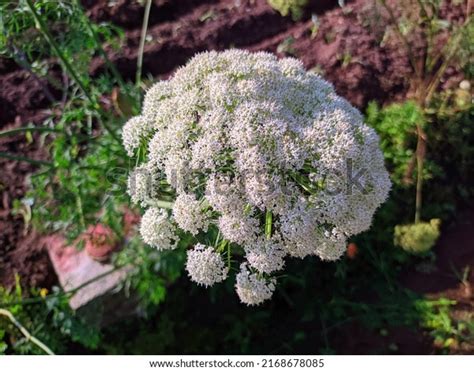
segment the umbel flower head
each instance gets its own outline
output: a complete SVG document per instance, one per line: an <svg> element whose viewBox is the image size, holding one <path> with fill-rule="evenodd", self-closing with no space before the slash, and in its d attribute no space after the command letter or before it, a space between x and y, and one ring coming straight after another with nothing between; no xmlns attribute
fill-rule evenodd
<svg viewBox="0 0 474 371"><path fill-rule="evenodd" d="M229 269L225 264L221 255L216 252L213 248L198 243L193 250L189 250L187 254L187 259L186 268L192 281L193 281L200 285L211 286L215 283L220 282L226 279Z"/></svg>
<svg viewBox="0 0 474 371"><path fill-rule="evenodd" d="M431 219L430 222L419 222L414 224L404 225L399 225L395 226L394 241L395 245L399 246L409 253L416 254L422 254L430 250L434 246L440 235L440 231L441 219Z"/></svg>
<svg viewBox="0 0 474 371"><path fill-rule="evenodd" d="M362 232L370 227L374 212L387 197L390 185L376 133L364 124L361 114L344 99L338 96L330 84L317 75L306 71L298 60L289 58L279 60L272 54L230 50L222 52L207 52L196 55L169 80L159 82L150 88L146 94L141 115L130 120L123 129L123 142L128 153L141 159L129 181L129 193L134 201L147 208L142 222L141 233L145 242L159 249L174 248L181 234L192 234L201 243L206 245L215 240L215 247L198 245L188 256L188 272L195 282L208 286L227 277L219 255L225 245L229 263L240 259L244 250L246 261L237 277L236 290L242 302L249 304L258 304L272 296L276 282L272 275L283 268L286 256L303 257L316 254L323 260L336 260L344 254L349 236ZM148 172L149 179L144 178L144 170Z"/></svg>

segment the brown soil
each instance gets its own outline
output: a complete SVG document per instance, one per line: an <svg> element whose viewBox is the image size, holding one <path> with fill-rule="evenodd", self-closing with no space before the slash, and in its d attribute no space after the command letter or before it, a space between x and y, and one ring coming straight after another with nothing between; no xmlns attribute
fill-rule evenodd
<svg viewBox="0 0 474 371"><path fill-rule="evenodd" d="M27 188L27 176L34 171L34 166L25 162L13 161L0 158L0 192L1 196L0 211L0 284L8 287L14 285L16 272L20 277L22 284L31 287L50 287L56 280L47 253L42 248L39 237L29 227L21 213L15 211L14 204L15 200L20 200L24 195ZM35 141L27 143L25 136L17 136L0 138L0 151L40 159L44 159L44 153ZM12 124L0 126L0 130L20 127L30 120L36 121L46 117L45 114L32 107L31 110L26 110L14 113L15 120ZM31 92L26 84L19 87L28 96ZM26 118L24 122L22 116Z"/></svg>
<svg viewBox="0 0 474 371"><path fill-rule="evenodd" d="M434 299L441 298L447 298L456 302L452 315L455 320L474 321L474 297L473 293L474 283L474 207L469 207L467 211L458 217L458 222L444 229L439 241L434 249L436 260L432 267L427 270L420 266L412 268L402 273L401 278L402 283L410 289ZM463 343L461 344L453 344L451 351L455 353L466 354L474 354L474 344Z"/></svg>
<svg viewBox="0 0 474 371"><path fill-rule="evenodd" d="M453 321L474 321L474 297L473 293L474 283L474 207L468 207L466 212L462 213L452 225L443 228L440 239L434 249L436 260L433 264L421 263L402 272L400 278L402 285L417 293L422 294L431 299L447 298L455 302L451 315ZM346 353L348 349L354 354L365 354L384 353L394 345L397 347L392 351L397 354L431 354L439 352L442 347L421 331L404 327L393 327L388 329L388 336L384 336L378 332L371 331L355 322L343 328L338 338L337 348ZM449 354L474 354L474 343L467 341L461 343L453 342L449 349ZM467 271L466 277L462 276Z"/></svg>
<svg viewBox="0 0 474 371"><path fill-rule="evenodd" d="M406 95L410 69L404 51L398 46L380 46L381 30L372 20L377 18L369 0L351 0L344 9L338 8L336 0L314 1L310 11L318 16L320 25L317 34L312 36L313 22L308 14L300 23L282 17L268 6L266 0L153 0L148 36L152 40L146 44L144 58L144 74L158 78L166 78L196 52L207 50L218 50L234 47L275 52L280 56L291 55L301 59L308 69L315 68L334 84L337 91L362 110L371 99L383 103L401 99ZM29 164L0 158L0 285L12 286L16 272L28 286L48 287L56 281L50 262L37 237L25 224L21 215L13 215L13 201L23 196L27 188L27 176L36 168ZM472 310L472 295L468 297L465 289L451 273L451 261L459 269L465 266L474 266L474 229L467 225L460 225L444 235L437 249L437 271L429 275L409 271L404 277L407 286L419 292L451 297ZM40 83L10 60L0 58L0 130L23 126L31 122L38 123L48 115L49 102ZM110 5L108 0L81 0L90 17L97 22L110 21L124 28L126 37L123 47L118 51L107 48L110 57L126 79L134 79L143 8L134 1L119 0ZM0 138L0 151L38 159L44 158L44 154L37 141L28 144L23 135ZM415 339L404 330L400 330L400 337L405 340L406 348L424 352L424 343ZM355 351L368 339L362 335L352 337L347 346ZM91 75L97 75L105 69L102 59L96 58L91 65ZM466 219L473 222L474 214L470 213ZM470 282L474 279L471 273Z"/></svg>
<svg viewBox="0 0 474 371"><path fill-rule="evenodd" d="M168 19L152 19L148 34L151 40L145 47L144 72L163 78L168 77L176 67L183 64L197 52L207 50L220 50L232 47L270 51L282 56L294 56L300 58L308 69L317 67L335 86L339 93L361 108L374 99L383 102L402 96L407 87L405 78L409 72L408 61L398 48L379 48L373 25L365 25L371 16L369 2L360 0L351 2L344 11L337 7L337 1L320 1L312 10L319 18L321 26L315 38L311 36L312 20L308 19L296 23L282 17L267 5L266 0L242 1L239 7L234 0L210 1L188 1L187 12L174 2L157 2L163 6L155 10L157 14L168 14ZM140 29L127 29L127 40L124 47L118 52L111 51L112 59L126 78L134 78ZM97 2L89 11L92 19L99 21L110 17L124 20L127 9L121 0L115 10L104 11L103 2ZM97 59L91 69L92 73L99 73L104 67L102 61ZM289 44L287 48L278 46L283 43Z"/></svg>

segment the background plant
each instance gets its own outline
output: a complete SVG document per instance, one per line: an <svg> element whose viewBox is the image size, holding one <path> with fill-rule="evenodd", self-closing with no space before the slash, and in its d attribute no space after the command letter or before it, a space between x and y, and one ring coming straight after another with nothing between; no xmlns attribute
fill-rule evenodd
<svg viewBox="0 0 474 371"><path fill-rule="evenodd" d="M125 215L133 214L126 195L126 177L131 166L119 138L122 125L125 119L139 110L143 84L139 79L138 84L123 81L116 69L107 58L103 45L113 48L119 46L123 32L114 26L106 24L96 25L88 19L78 1L37 1L1 2L1 27L0 50L2 54L13 59L41 82L45 92L50 92L53 99L50 115L42 124L2 131L0 135L5 136L24 133L39 142L48 156L47 160L36 160L0 152L0 156L33 163L40 168L30 178L30 189L24 199L17 203L17 210L23 214L26 222L42 233L61 233L80 248L82 235L89 225L106 224L123 240L129 236L132 240L125 251L115 257L116 267L130 266L132 271L122 288L127 296L139 295L144 310L163 301L167 286L180 275L182 265L179 257L172 261L157 254L145 255L143 247L133 242L133 225L126 226ZM99 332L93 323L88 326L68 306L69 294L58 289L42 298L35 293L21 292L13 297L4 289L0 307L13 308L12 312L33 334L38 334L56 351L62 353L72 341L94 350L99 342ZM33 353L38 352L27 341L24 349L13 340L16 330L10 326L6 336L9 353ZM105 68L100 75L90 76L89 67L94 57L103 57ZM48 313L47 320L55 325L46 329L44 334L35 328L44 312ZM35 68L44 64L50 68Z"/></svg>
<svg viewBox="0 0 474 371"><path fill-rule="evenodd" d="M17 275L14 290L8 290L0 286L0 307L7 307L9 311L22 326L28 329L29 333L57 353L65 353L68 345L73 341L90 349L94 349L98 347L100 339L99 333L95 327L87 323L83 318L76 316L69 306L68 297L61 295L48 295L47 289L33 289L29 296L37 300L35 305L25 305L23 301L25 294L21 286L20 278ZM0 344L3 344L1 352L20 354L44 354L45 350L26 338L16 325L5 316L0 316L0 320L2 331L0 339Z"/></svg>
<svg viewBox="0 0 474 371"><path fill-rule="evenodd" d="M385 0L377 1L385 11L389 27L385 34L386 38L394 37L401 46L405 48L413 74L410 80L410 93L420 108L422 113L426 115L438 90L442 78L447 68L456 63L461 70L466 70L468 75L472 65L470 57L465 54L472 50L471 39L474 27L471 15L471 0L466 2L464 18L461 22L451 22L441 17L441 10L442 2L438 0L410 0L398 2L394 5ZM417 140L416 149L407 171L407 179L412 176L416 164L416 179L415 224L421 220L423 174L427 145L427 134L423 124L429 121L429 117L425 117L416 123Z"/></svg>
<svg viewBox="0 0 474 371"><path fill-rule="evenodd" d="M302 18L303 14L304 14L305 8L308 4L309 0L268 0L268 3L283 16L287 16L290 15L296 21Z"/></svg>

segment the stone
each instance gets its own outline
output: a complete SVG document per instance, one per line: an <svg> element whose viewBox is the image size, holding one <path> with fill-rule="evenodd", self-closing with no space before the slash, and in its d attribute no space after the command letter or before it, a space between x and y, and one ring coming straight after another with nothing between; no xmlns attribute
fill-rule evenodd
<svg viewBox="0 0 474 371"><path fill-rule="evenodd" d="M79 250L73 246L68 246L64 237L54 235L46 237L44 241L52 263L62 287L65 292L80 288L70 299L69 303L72 309L83 315L100 326L107 325L123 317L134 313L137 309L137 298L126 297L121 287L132 267L127 266L117 269L109 262L99 262L90 257L85 250Z"/></svg>

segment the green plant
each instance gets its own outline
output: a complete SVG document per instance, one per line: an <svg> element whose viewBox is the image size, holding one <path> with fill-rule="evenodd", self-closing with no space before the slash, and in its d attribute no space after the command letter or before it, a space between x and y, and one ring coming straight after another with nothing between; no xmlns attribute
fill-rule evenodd
<svg viewBox="0 0 474 371"><path fill-rule="evenodd" d="M103 49L102 43L118 46L117 40L123 33L113 26L104 24L96 25L87 18L78 1L20 0L16 2L2 2L0 44L1 53L18 61L20 54L29 69L39 79L45 78L43 85L47 89L51 87L62 90L62 102L53 102L55 108L51 116L40 126L16 129L1 133L0 135L12 135L23 131L27 134L36 133L50 155L50 161L39 161L26 158L14 158L21 161L28 161L42 167L31 179L32 189L26 197L31 210L33 224L37 228L47 232L62 231L73 241L90 224L95 224L99 219L103 220L118 232L122 211L120 205L126 203L122 189L116 189L113 185L125 184L117 180L113 183L107 181L107 176L119 176L117 169L127 169L129 164L124 158L118 135L124 112L132 114L138 110L140 91L131 84L125 84ZM57 75L47 69L40 73L31 67L34 60L56 57L63 70L64 82L56 81ZM115 89L128 103L127 109L112 111L102 106L98 103ZM102 76L92 80L88 69L94 55L103 55L107 69ZM7 153L0 153L2 157L12 157ZM104 173L103 169L109 169L109 174Z"/></svg>
<svg viewBox="0 0 474 371"><path fill-rule="evenodd" d="M369 103L366 113L366 119L369 125L375 128L381 139L381 147L391 175L391 179L397 184L401 186L412 184L411 174L414 166L414 147L416 143L417 124L426 127L425 116L418 104L413 101L407 101L401 104L395 103L381 109L375 102ZM431 177L429 169L425 169L423 175L426 180ZM426 167L430 168L431 164Z"/></svg>
<svg viewBox="0 0 474 371"><path fill-rule="evenodd" d="M408 252L415 254L421 254L427 252L433 247L440 235L440 219L433 219L428 223L419 222L415 224L405 225L399 225L395 226L394 241L395 245L399 246Z"/></svg>
<svg viewBox="0 0 474 371"><path fill-rule="evenodd" d="M279 12L283 16L291 15L292 19L296 21L303 17L305 8L308 4L308 0L268 0L269 5Z"/></svg>
<svg viewBox="0 0 474 371"><path fill-rule="evenodd" d="M31 176L32 189L27 193L27 198L33 202L32 209L34 226L41 231L60 231L64 233L72 240L76 238L90 225L95 225L100 221L108 225L116 232L118 236L122 237L122 223L123 205L127 204L125 193L125 169L129 168L128 162L124 160L122 147L108 134L96 132L93 126L88 126L87 111L80 107L65 113L55 127L63 129L67 133L57 134L52 138L46 138L47 144L46 148L51 152L51 166ZM66 134L75 129L76 133Z"/></svg>
<svg viewBox="0 0 474 371"><path fill-rule="evenodd" d="M426 130L430 153L425 158L422 176L425 183L425 201L424 212L426 217L435 218L441 215L451 218L458 206L469 200L473 194L472 187L468 187L473 181L472 171L467 170L474 166L474 149L469 143L474 139L474 129L470 124L474 107L470 104L466 105L462 102L459 106L456 99L459 95L458 89L442 91L435 96L430 107L423 111L414 101L408 101L401 104L391 104L382 108L373 102L369 104L366 113L366 119L369 125L375 128L381 139L381 145L387 166L391 174L391 178L399 191L404 194L398 198L409 208L409 203L414 201L408 192L413 185L412 171L416 173L415 167L416 163L415 149L417 138L416 123L420 123ZM406 223L406 217L402 222Z"/></svg>
<svg viewBox="0 0 474 371"><path fill-rule="evenodd" d="M73 341L91 349L98 347L100 336L98 330L76 315L69 306L66 295L62 295L57 288L53 295L47 295L47 289L33 289L25 295L20 283L20 279L17 275L14 290L8 290L0 286L0 322L2 329L0 343L3 352L22 354L64 353L67 348L69 342ZM27 300L35 299L30 304Z"/></svg>
<svg viewBox="0 0 474 371"><path fill-rule="evenodd" d="M134 226L129 224L125 229L126 215L136 212L131 211L126 193L127 173L134 164L128 159L119 138L123 122L130 115L137 114L140 106L142 81L139 73L136 84L124 82L106 55L101 43L112 44L123 35L122 31L108 25L96 25L86 17L78 1L39 1L21 0L17 2L2 3L3 38L3 52L12 59L21 46L27 58L57 58L67 79L62 91L63 97L61 103L55 101L51 116L38 126L30 126L1 132L0 136L4 136L25 133L42 144L49 157L48 161L40 161L0 152L0 156L22 161L27 161L39 166L39 170L30 176L30 189L16 209L24 215L26 221L42 233L60 233L66 236L69 242L82 247L84 233L89 226L101 223L111 228L118 238L130 245L114 259L116 266L128 265L132 270L124 287L132 295L139 294L144 307L156 305L163 300L167 285L180 274L182 265L178 256L174 262L157 254L144 255L143 247L133 242ZM106 68L102 74L93 78L89 74L88 68L94 55L102 55L106 62ZM71 328L62 320L62 331L73 337L88 338L95 342L86 345L91 348L96 346L98 340L93 336L84 334L69 321ZM66 303L71 293L57 292L47 298L53 312L58 304L54 302ZM48 85L50 76L54 84L55 75L45 70ZM30 33L36 36L25 40L24 35ZM39 303L28 297L26 303ZM61 317L62 313L56 313L53 318ZM10 48L13 42L16 48Z"/></svg>
<svg viewBox="0 0 474 371"><path fill-rule="evenodd" d="M288 55L295 56L296 55L296 51L293 46L294 42L295 42L294 38L290 36L290 37L285 38L282 42L278 44L277 48L277 52L280 53Z"/></svg>
<svg viewBox="0 0 474 371"><path fill-rule="evenodd" d="M54 355L54 353L44 344L35 337L30 334L19 321L15 318L11 312L5 309L0 308L0 315L5 317L9 319L11 323L13 323L18 329L25 337L26 340L29 341L34 344L42 350L47 354L50 355ZM6 350L7 346L5 343L4 350L5 348ZM2 335L2 339L4 335L4 333L3 332Z"/></svg>
<svg viewBox="0 0 474 371"><path fill-rule="evenodd" d="M153 312L156 309L157 305L164 301L167 292L167 288L177 280L181 275L183 269L185 258L184 248L190 243L190 240L185 238L181 239L180 244L181 249L179 254L174 254L170 252L159 252L153 249L152 251L142 243L138 236L134 236L127 242L127 248L120 251L114 258L114 264L118 266L130 266L131 270L128 275L124 284L127 294L132 295L139 295L141 309Z"/></svg>
<svg viewBox="0 0 474 371"><path fill-rule="evenodd" d="M90 23L77 1L62 1L40 0L33 2L29 0L19 0L15 1L1 1L0 6L0 55L12 58L22 67L31 73L40 83L48 98L52 103L56 101L51 91L51 87L55 90L62 90L64 95L70 84L75 84L81 87L83 94L88 95L88 90L90 79L88 72L90 61L97 52L105 57L106 63L117 82L121 82L121 78L114 66L110 63L102 47L102 41L116 48L120 45L116 40L121 38L123 34L119 29L109 24L102 24L98 25ZM40 62L54 56L58 57L62 66L71 80L59 81L52 68L55 64ZM68 61L74 58L74 69Z"/></svg>
<svg viewBox="0 0 474 371"><path fill-rule="evenodd" d="M0 355L2 355L6 354L6 351L8 347L7 342L6 344L5 339L6 333L4 329L0 329Z"/></svg>
<svg viewBox="0 0 474 371"><path fill-rule="evenodd" d="M386 31L388 40L393 34L397 43L402 45L406 51L413 73L410 79L409 94L413 96L423 113L432 105L432 101L437 92L446 69L456 63L460 69L470 68L470 57L466 57L466 48L472 51L472 44L471 40L474 24L471 15L471 1L467 2L463 21L456 23L441 18L441 0L409 0L396 2L394 7L385 0L378 1L384 11L388 26ZM423 124L428 120L420 120L416 125L417 139L416 150L413 156L417 171L416 184L415 215L415 224L421 220L423 177L427 145L427 134Z"/></svg>
<svg viewBox="0 0 474 371"><path fill-rule="evenodd" d="M452 310L456 303L455 301L443 298L436 300L419 300L415 302L415 309L420 315L421 325L429 331L434 341L434 345L441 349L444 352L449 351L451 349L455 351L461 342L471 343L474 339L474 322L472 318L460 319L454 319L452 315Z"/></svg>

